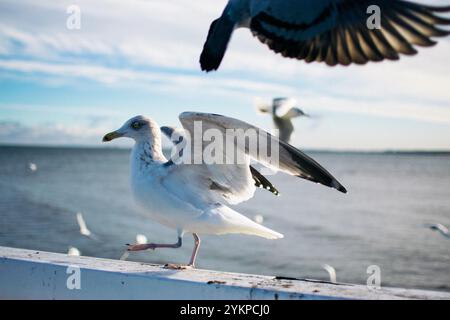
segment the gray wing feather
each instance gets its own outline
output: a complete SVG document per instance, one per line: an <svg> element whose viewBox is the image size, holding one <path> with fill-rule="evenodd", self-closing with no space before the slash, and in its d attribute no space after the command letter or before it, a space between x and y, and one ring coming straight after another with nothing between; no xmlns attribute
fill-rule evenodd
<svg viewBox="0 0 450 320"><path fill-rule="evenodd" d="M278 169L286 173L334 188L345 193L347 192L345 188L324 168L314 160L296 148L282 141L268 133L243 121L215 114L192 112L184 112L179 117L183 127L193 135L193 128L195 120L201 122L205 127L217 129L227 135L227 129L232 129L255 130L258 134L259 142L262 138L269 143L268 147L269 151L271 144L278 144L279 148L279 161L274 162L272 158L262 152L258 152L251 148L237 144L234 146L251 158L266 166Z"/></svg>

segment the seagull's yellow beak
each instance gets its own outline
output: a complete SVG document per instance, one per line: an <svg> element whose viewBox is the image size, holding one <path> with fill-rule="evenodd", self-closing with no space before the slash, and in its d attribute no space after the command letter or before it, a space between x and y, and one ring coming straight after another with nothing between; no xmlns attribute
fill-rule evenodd
<svg viewBox="0 0 450 320"><path fill-rule="evenodd" d="M107 142L111 141L115 139L123 136L123 134L122 134L117 131L112 131L114 132L111 132L107 134L103 137L103 142Z"/></svg>

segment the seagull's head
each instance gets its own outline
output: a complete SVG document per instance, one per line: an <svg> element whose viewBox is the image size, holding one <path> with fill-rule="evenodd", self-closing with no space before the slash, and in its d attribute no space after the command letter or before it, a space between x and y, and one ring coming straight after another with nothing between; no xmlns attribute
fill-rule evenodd
<svg viewBox="0 0 450 320"><path fill-rule="evenodd" d="M159 131L159 126L151 119L141 115L132 118L127 121L118 129L105 135L103 138L103 142L108 142L118 138L124 137L133 139L137 142L143 141L147 141L149 139L155 138Z"/></svg>

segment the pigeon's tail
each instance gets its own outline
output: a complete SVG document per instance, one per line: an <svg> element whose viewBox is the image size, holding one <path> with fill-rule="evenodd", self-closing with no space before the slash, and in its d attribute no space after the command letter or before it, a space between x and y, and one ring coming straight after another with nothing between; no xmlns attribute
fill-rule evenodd
<svg viewBox="0 0 450 320"><path fill-rule="evenodd" d="M203 50L200 57L200 61L201 69L206 72L213 71L218 69L224 56L230 39L232 34L235 27L235 23L224 13L221 17L213 21L210 27L208 34L207 39L204 45Z"/></svg>

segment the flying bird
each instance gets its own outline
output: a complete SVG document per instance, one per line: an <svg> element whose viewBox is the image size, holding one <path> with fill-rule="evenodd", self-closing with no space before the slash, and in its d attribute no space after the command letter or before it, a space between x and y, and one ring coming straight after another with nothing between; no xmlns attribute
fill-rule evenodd
<svg viewBox="0 0 450 320"><path fill-rule="evenodd" d="M262 104L257 106L259 112L264 113L271 114L275 126L278 130L279 134L279 138L284 142L289 143L294 130L292 119L299 117L308 117L310 116L297 107L296 108L297 103L295 99L287 98L274 98L271 106Z"/></svg>
<svg viewBox="0 0 450 320"><path fill-rule="evenodd" d="M30 170L32 172L38 171L37 170L38 168L36 164L31 162L28 164L29 171Z"/></svg>
<svg viewBox="0 0 450 320"><path fill-rule="evenodd" d="M86 237L90 237L92 234L90 230L89 230L85 221L83 217L82 213L78 212L76 215L77 222L79 226L79 230L80 234L86 236Z"/></svg>
<svg viewBox="0 0 450 320"><path fill-rule="evenodd" d="M269 239L281 239L283 235L259 224L232 209L228 205L238 204L253 197L256 189L249 162L254 160L266 166L275 167L280 171L330 187L346 193L346 189L322 166L299 150L264 131L240 120L214 114L191 112L184 112L179 117L184 130L189 132L191 138L189 143L200 144L200 153L204 152L210 145L203 136L199 142L195 126L200 122L204 130L213 131L227 137L234 130L254 131L258 133L256 137L259 144L262 140L269 139L271 146L278 145L278 162L254 148L249 148L233 140L234 153L240 152L243 156L242 162L222 164L204 161L192 164L185 161L179 162L167 159L162 152L162 134L159 125L153 120L144 116L137 116L125 122L121 128L105 135L102 141L107 142L117 138L124 137L133 139L135 143L131 153L131 188L134 196L149 218L177 231L178 239L175 244L163 244L153 243L132 245L128 247L129 251L154 250L158 248L181 248L184 233L192 233L195 244L188 267L194 267L200 244L200 234L222 235L227 234L244 234L257 236ZM225 159L228 155L228 148L215 150L222 153Z"/></svg>
<svg viewBox="0 0 450 320"><path fill-rule="evenodd" d="M448 228L442 224L438 223L436 224L432 224L428 226L431 230L439 232L441 235L448 239L450 239L450 232Z"/></svg>
<svg viewBox="0 0 450 320"><path fill-rule="evenodd" d="M330 278L330 282L333 283L337 283L337 274L335 268L330 265L326 264L323 264L322 267L324 270L328 272Z"/></svg>
<svg viewBox="0 0 450 320"><path fill-rule="evenodd" d="M312 62L323 62L330 66L357 64L365 64L370 61L398 60L401 54L412 55L417 53L416 46L428 47L437 43L430 38L447 36L449 31L441 29L437 26L450 24L450 19L438 15L450 11L450 6L432 6L400 0L229 0L221 16L212 22L200 59L201 69L208 72L219 68L234 30L238 28L249 28L253 35L275 52L285 57ZM368 28L368 22L374 5L379 9L379 26Z"/></svg>

